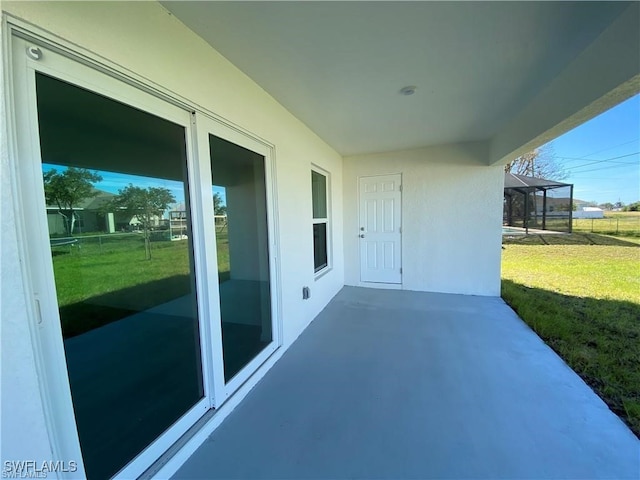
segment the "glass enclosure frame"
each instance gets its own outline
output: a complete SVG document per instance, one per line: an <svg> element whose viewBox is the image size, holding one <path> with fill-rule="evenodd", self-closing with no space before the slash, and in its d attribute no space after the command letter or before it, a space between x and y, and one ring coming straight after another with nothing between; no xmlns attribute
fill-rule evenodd
<svg viewBox="0 0 640 480"><path fill-rule="evenodd" d="M13 154L17 188L16 208L20 211L18 230L22 235L21 253L30 282L26 285L31 330L50 437L56 458L78 461L78 471L64 474L70 478L81 478L85 475L70 391L57 302L46 217L39 144L35 74L41 72L165 119L184 127L187 159L187 170L192 217L193 250L204 388L204 397L117 474L126 478L139 476L207 412L220 407L281 345L281 333L275 216L275 180L273 146L227 123L128 76L109 65L105 65L85 56L76 55L74 50L50 44L47 39L15 27L10 38L12 60L9 71L12 81L13 114L15 122ZM210 173L208 143L202 140L211 133L262 155L265 160L269 273L272 285L271 292L272 342L228 382L224 381L218 286L217 270L215 229L213 223L205 220L213 217L213 207L210 197Z"/></svg>

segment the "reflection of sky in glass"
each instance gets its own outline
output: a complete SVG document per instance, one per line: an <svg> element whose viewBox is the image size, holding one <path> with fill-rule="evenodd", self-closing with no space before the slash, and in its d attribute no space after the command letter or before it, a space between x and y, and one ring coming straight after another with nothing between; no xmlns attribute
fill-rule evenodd
<svg viewBox="0 0 640 480"><path fill-rule="evenodd" d="M96 189L114 194L118 194L120 190L131 184L140 188L159 187L167 188L174 195L177 204L184 205L185 201L184 194L184 187L182 182L171 180L105 171L93 170L102 176L102 181L94 183ZM54 164L44 163L42 165L43 172L55 169L59 172L67 171L67 167ZM226 197L224 187L213 186L213 193L219 193L224 204L226 204Z"/></svg>
<svg viewBox="0 0 640 480"><path fill-rule="evenodd" d="M218 193L221 199L222 206L226 206L226 191L225 187L215 186L216 185L212 186L212 190L213 194Z"/></svg>

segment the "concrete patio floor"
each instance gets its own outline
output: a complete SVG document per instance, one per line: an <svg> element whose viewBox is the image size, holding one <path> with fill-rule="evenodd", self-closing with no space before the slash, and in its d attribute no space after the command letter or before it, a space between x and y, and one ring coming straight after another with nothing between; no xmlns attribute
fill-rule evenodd
<svg viewBox="0 0 640 480"><path fill-rule="evenodd" d="M500 298L481 297L345 287L211 436L175 475L176 479L217 478L270 479L417 478L634 478L640 478L640 442L571 369L515 315Z"/></svg>

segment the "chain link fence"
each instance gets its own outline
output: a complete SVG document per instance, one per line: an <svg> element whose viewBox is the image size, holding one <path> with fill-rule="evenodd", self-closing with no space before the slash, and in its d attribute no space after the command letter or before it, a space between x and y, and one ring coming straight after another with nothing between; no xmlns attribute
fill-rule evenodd
<svg viewBox="0 0 640 480"><path fill-rule="evenodd" d="M52 253L54 256L62 254L81 255L97 255L109 253L115 253L135 250L139 249L144 253L144 234L141 232L137 233L122 233L83 235L71 237L57 237L50 240ZM171 238L169 230L151 232L150 239L155 248L161 248L163 243L170 244Z"/></svg>
<svg viewBox="0 0 640 480"><path fill-rule="evenodd" d="M574 219L572 223L574 232L580 232L628 236L640 236L640 216L619 216L615 217Z"/></svg>

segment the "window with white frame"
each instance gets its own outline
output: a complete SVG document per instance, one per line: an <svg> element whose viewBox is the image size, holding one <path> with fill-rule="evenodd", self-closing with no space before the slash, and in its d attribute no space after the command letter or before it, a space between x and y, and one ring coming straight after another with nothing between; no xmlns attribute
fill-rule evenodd
<svg viewBox="0 0 640 480"><path fill-rule="evenodd" d="M329 243L328 239L329 233L328 183L328 174L313 168L311 172L312 194L313 230L314 262L314 271L316 274L321 272L329 267Z"/></svg>

